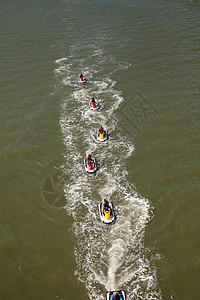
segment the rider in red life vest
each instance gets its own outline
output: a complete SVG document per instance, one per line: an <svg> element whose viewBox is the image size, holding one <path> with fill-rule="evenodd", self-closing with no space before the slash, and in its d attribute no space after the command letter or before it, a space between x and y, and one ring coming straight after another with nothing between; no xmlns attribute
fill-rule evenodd
<svg viewBox="0 0 200 300"><path fill-rule="evenodd" d="M103 211L110 211L111 210L110 207L109 202L105 199L104 198L103 205Z"/></svg>
<svg viewBox="0 0 200 300"><path fill-rule="evenodd" d="M83 81L83 77L84 78L82 73L81 72L79 77L81 81Z"/></svg>
<svg viewBox="0 0 200 300"><path fill-rule="evenodd" d="M111 297L110 300L123 300L123 298L121 296L118 292L114 292Z"/></svg>
<svg viewBox="0 0 200 300"><path fill-rule="evenodd" d="M88 163L92 164L94 161L90 154L87 156L87 163Z"/></svg>
<svg viewBox="0 0 200 300"><path fill-rule="evenodd" d="M96 106L96 102L94 98L92 98L91 101L92 106L95 108Z"/></svg>

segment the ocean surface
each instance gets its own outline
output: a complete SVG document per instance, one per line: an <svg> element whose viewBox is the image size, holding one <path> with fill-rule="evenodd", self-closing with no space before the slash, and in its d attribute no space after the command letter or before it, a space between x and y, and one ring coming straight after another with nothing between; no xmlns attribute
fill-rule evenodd
<svg viewBox="0 0 200 300"><path fill-rule="evenodd" d="M1 191L0 214L0 299L9 300L104 300L108 290L122 289L126 291L127 300L200 300L200 210L199 199L200 139L199 94L200 2L185 0L181 1L147 0L74 1L46 0L41 1L25 0L2 0L0 4L1 64L0 92L1 98ZM97 205L105 198L112 202L117 220L111 225L101 224ZM83 163L84 159L89 153L96 158L98 170L95 174L86 174ZM103 143L97 142L97 130L101 124L108 131L109 139ZM91 111L88 104L93 96L100 104L100 111ZM88 80L85 86L76 81L81 71Z"/></svg>

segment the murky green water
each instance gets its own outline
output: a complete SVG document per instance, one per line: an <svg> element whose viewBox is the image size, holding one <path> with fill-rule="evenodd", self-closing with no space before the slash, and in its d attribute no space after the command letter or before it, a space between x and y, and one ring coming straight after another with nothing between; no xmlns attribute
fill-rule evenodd
<svg viewBox="0 0 200 300"><path fill-rule="evenodd" d="M39 2L29 1L3 1L0 6L1 46L1 157L0 254L1 260L0 283L0 299L105 299L107 289L124 289L127 293L127 299L158 299L195 300L199 298L200 271L199 242L199 21L199 2L179 1L92 1L46 1ZM100 223L97 204L105 197L112 201L116 212L116 222L110 227ZM98 166L97 176L86 176L82 161L89 152L96 157ZM109 140L103 145L96 142L96 132L101 123L109 132ZM100 102L101 110L95 114L88 109L88 103L93 96ZM76 81L81 70L90 80L85 87L79 86Z"/></svg>

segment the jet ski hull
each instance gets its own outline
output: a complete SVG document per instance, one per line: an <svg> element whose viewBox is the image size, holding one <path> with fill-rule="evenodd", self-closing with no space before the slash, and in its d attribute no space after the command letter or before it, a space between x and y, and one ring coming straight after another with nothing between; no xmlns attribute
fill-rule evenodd
<svg viewBox="0 0 200 300"><path fill-rule="evenodd" d="M101 142L103 142L107 140L108 136L107 132L105 130L105 133L103 138L102 140L97 132L97 140Z"/></svg>
<svg viewBox="0 0 200 300"><path fill-rule="evenodd" d="M89 108L92 110L98 110L100 107L98 102L96 102L96 107L93 107L92 103L90 102L89 104Z"/></svg>
<svg viewBox="0 0 200 300"><path fill-rule="evenodd" d="M85 78L83 80L79 79L78 82L78 83L82 84L86 84L88 80Z"/></svg>
<svg viewBox="0 0 200 300"><path fill-rule="evenodd" d="M96 161L93 157L94 164L93 162L93 167L94 168L90 169L87 163L86 159L84 159L84 166L87 173L92 173L96 172L97 168L96 163Z"/></svg>
<svg viewBox="0 0 200 300"><path fill-rule="evenodd" d="M98 205L99 209L99 213L101 221L104 223L109 224L114 222L115 218L114 211L112 205L111 201L110 203L109 201L109 207L110 205L111 212L109 220L107 219L106 219L105 215L102 210L102 207L103 203L99 203Z"/></svg>
<svg viewBox="0 0 200 300"><path fill-rule="evenodd" d="M106 300L111 300L111 295L112 297L113 292L118 292L122 299L122 300L126 300L126 295L124 290L118 290L116 291L109 291L107 292L107 296Z"/></svg>

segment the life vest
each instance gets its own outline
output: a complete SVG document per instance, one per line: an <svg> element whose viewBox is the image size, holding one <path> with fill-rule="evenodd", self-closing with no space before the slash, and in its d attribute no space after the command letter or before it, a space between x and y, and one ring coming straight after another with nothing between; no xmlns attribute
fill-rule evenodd
<svg viewBox="0 0 200 300"><path fill-rule="evenodd" d="M119 300L120 298L119 294L118 293L115 297L113 294L113 299L115 300Z"/></svg>
<svg viewBox="0 0 200 300"><path fill-rule="evenodd" d="M106 202L103 202L103 206L104 210L108 210L110 208L109 203L106 199Z"/></svg>

